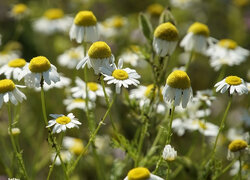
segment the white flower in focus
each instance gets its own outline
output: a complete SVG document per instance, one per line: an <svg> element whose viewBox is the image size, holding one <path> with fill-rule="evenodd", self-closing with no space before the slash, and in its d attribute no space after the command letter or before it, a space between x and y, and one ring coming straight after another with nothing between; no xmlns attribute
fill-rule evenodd
<svg viewBox="0 0 250 180"><path fill-rule="evenodd" d="M63 103L66 107L67 112L70 112L75 109L80 109L86 111L86 107L87 107L85 99L79 98L74 99L70 98L66 98L68 99L63 100ZM92 101L88 101L88 109L92 109L96 106L95 105Z"/></svg>
<svg viewBox="0 0 250 180"><path fill-rule="evenodd" d="M235 93L239 94L237 95L248 94L248 90L245 84L243 79L237 76L229 76L227 77L221 81L215 84L216 90L216 92L220 91L220 93L225 93L227 90L232 96Z"/></svg>
<svg viewBox="0 0 250 180"><path fill-rule="evenodd" d="M26 97L17 87L23 88L25 86L15 85L13 81L9 79L2 79L4 80L0 80L0 109L2 106L3 102L6 103L10 102L15 105L17 105L19 101L21 103L23 100L24 98L26 101Z"/></svg>
<svg viewBox="0 0 250 180"><path fill-rule="evenodd" d="M167 161L174 161L176 159L177 155L177 151L175 151L175 149L170 146L172 145L167 144L169 145L165 145L162 156L163 159Z"/></svg>
<svg viewBox="0 0 250 180"><path fill-rule="evenodd" d="M17 80L19 75L23 70L23 68L26 64L26 61L23 59L14 59L10 61L9 60L8 64L5 65L0 68L0 74L4 74L5 75L7 79L11 79L12 75L13 77L13 79Z"/></svg>
<svg viewBox="0 0 250 180"><path fill-rule="evenodd" d="M75 117L73 114L74 113L70 113L66 116L62 114L50 114L51 117L56 119L53 119L48 122L48 126L45 126L48 128L54 126L52 132L55 133L61 133L59 132L63 131L65 132L67 128L72 128L77 127L78 129L78 125L82 125L81 124Z"/></svg>
<svg viewBox="0 0 250 180"><path fill-rule="evenodd" d="M211 90L201 90L203 91L198 91L196 92L196 96L194 96L193 100L196 101L200 101L206 103L207 106L211 106L212 102L213 101L217 98L214 96L213 95L213 91Z"/></svg>
<svg viewBox="0 0 250 180"><path fill-rule="evenodd" d="M140 82L136 79L140 79L140 75L134 70L129 68L122 69L123 63L122 59L119 59L118 66L117 68L115 64L114 63L114 67L109 66L108 68L104 67L101 67L100 69L102 73L105 77L104 80L107 81L107 84L115 84L116 86L116 93L119 94L121 90L122 85L123 86L127 89L129 85L133 85L137 86Z"/></svg>
<svg viewBox="0 0 250 180"><path fill-rule="evenodd" d="M126 180L164 180L164 179L151 173L150 172L147 168L141 167L136 167L138 168L134 168L129 171L127 176L123 179Z"/></svg>
<svg viewBox="0 0 250 180"><path fill-rule="evenodd" d="M77 138L70 137L66 136L65 138L64 136L62 143L63 147L64 147L72 153L76 155L77 155L81 154L84 149L83 141L81 139Z"/></svg>
<svg viewBox="0 0 250 180"><path fill-rule="evenodd" d="M239 158L237 157L242 156L246 154L247 155L249 155L250 151L249 147L248 149L248 144L245 140L239 139L235 139L237 140L233 140L228 146L228 150L227 159L230 160L234 159L235 158Z"/></svg>
<svg viewBox="0 0 250 180"><path fill-rule="evenodd" d="M92 42L92 43L98 40L99 36L98 33L97 24L97 20L95 16L92 11L81 11L79 12L78 12L71 27L69 34L71 40L75 39L77 43L88 42Z"/></svg>
<svg viewBox="0 0 250 180"><path fill-rule="evenodd" d="M62 160L64 163L68 162L73 158L72 154L68 151L61 150L60 152L60 157L61 155ZM61 165L61 161L59 157L59 156L57 156L55 161L55 165ZM55 158L56 154L57 153L52 153L51 157L51 161L53 162Z"/></svg>

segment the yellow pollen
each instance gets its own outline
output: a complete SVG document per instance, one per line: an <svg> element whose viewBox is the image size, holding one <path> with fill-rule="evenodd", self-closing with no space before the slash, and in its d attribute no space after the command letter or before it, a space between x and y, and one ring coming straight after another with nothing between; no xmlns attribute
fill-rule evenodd
<svg viewBox="0 0 250 180"><path fill-rule="evenodd" d="M153 16L160 16L163 11L164 11L164 8L161 4L155 3L153 5L152 3L149 7L148 5L147 12Z"/></svg>
<svg viewBox="0 0 250 180"><path fill-rule="evenodd" d="M122 80L128 79L128 73L126 71L119 69L117 69L113 71L112 75L115 79Z"/></svg>
<svg viewBox="0 0 250 180"><path fill-rule="evenodd" d="M137 167L139 168L135 168L129 171L128 174L128 180L145 180L149 178L150 177L150 173L148 169L143 167Z"/></svg>
<svg viewBox="0 0 250 180"><path fill-rule="evenodd" d="M174 25L172 23L168 22L166 23L164 23L158 26L154 32L154 36L161 39L169 41L177 41L178 39L178 31Z"/></svg>
<svg viewBox="0 0 250 180"><path fill-rule="evenodd" d="M12 12L15 14L22 14L23 13L28 9L26 5L21 3L20 4L16 4L12 9Z"/></svg>
<svg viewBox="0 0 250 180"><path fill-rule="evenodd" d="M15 85L12 80L6 79L2 79L4 80L0 80L0 91L1 95L3 93L9 92L15 89Z"/></svg>
<svg viewBox="0 0 250 180"><path fill-rule="evenodd" d="M166 83L171 87L173 88L184 89L190 88L191 84L190 79L186 72L180 70L176 70L174 71L168 76L167 81Z"/></svg>
<svg viewBox="0 0 250 180"><path fill-rule="evenodd" d="M75 17L74 21L74 25L75 24L79 26L92 26L96 25L97 21L96 17L95 16L92 11L80 11L80 13L79 11Z"/></svg>
<svg viewBox="0 0 250 180"><path fill-rule="evenodd" d="M235 49L237 47L237 43L234 41L230 39L223 39L219 41L218 44L219 46L229 49Z"/></svg>
<svg viewBox="0 0 250 180"><path fill-rule="evenodd" d="M111 50L110 48L105 42L101 41L96 41L98 42L94 42L90 47L88 51L88 56L91 58L100 59L109 58L111 55Z"/></svg>
<svg viewBox="0 0 250 180"><path fill-rule="evenodd" d="M205 130L207 129L207 128L206 124L199 120L198 123L200 127L201 128Z"/></svg>
<svg viewBox="0 0 250 180"><path fill-rule="evenodd" d="M202 35L208 37L210 33L208 28L207 25L197 22L194 23L189 27L188 32L191 32L195 34L196 35Z"/></svg>
<svg viewBox="0 0 250 180"><path fill-rule="evenodd" d="M38 56L36 57L35 57L30 61L29 68L31 72L38 73L44 72L50 69L51 67L51 65L49 61L46 57L42 56Z"/></svg>
<svg viewBox="0 0 250 180"><path fill-rule="evenodd" d="M69 55L72 59L79 59L80 57L79 53L78 53L75 51L71 51L70 50Z"/></svg>
<svg viewBox="0 0 250 180"><path fill-rule="evenodd" d="M98 89L98 84L94 82L88 82L87 84L88 88L92 91L97 91Z"/></svg>
<svg viewBox="0 0 250 180"><path fill-rule="evenodd" d="M65 116L60 116L62 117L58 117L56 120L57 123L64 125L69 123L70 121L71 123L71 119L69 117Z"/></svg>
<svg viewBox="0 0 250 180"><path fill-rule="evenodd" d="M225 80L226 83L230 85L240 85L242 82L241 78L240 78L237 76L228 76Z"/></svg>
<svg viewBox="0 0 250 180"><path fill-rule="evenodd" d="M80 103L85 102L85 100L80 98L76 98L78 99L74 99L73 102Z"/></svg>
<svg viewBox="0 0 250 180"><path fill-rule="evenodd" d="M73 145L74 146L70 147L70 151L75 154L77 155L81 154L81 153L84 149L83 143L81 139L77 139L77 138L73 140Z"/></svg>
<svg viewBox="0 0 250 180"><path fill-rule="evenodd" d="M235 140L230 143L228 147L228 148L231 152L235 152L245 149L248 145L246 141L239 139L237 140Z"/></svg>
<svg viewBox="0 0 250 180"><path fill-rule="evenodd" d="M149 98L151 94L153 94L152 90L153 92L154 84L150 84L149 86L148 84L146 91L144 93L145 96ZM154 93L156 93L156 88L155 88L154 92L155 91Z"/></svg>
<svg viewBox="0 0 250 180"><path fill-rule="evenodd" d="M64 15L64 14L63 10L56 8L51 8L53 9L48 9L44 14L44 16L48 19L53 20L62 18Z"/></svg>
<svg viewBox="0 0 250 180"><path fill-rule="evenodd" d="M135 45L131 45L130 48L133 52L138 53L140 52L140 50L139 46Z"/></svg>
<svg viewBox="0 0 250 180"><path fill-rule="evenodd" d="M115 18L114 16L113 23L113 27L118 28L120 28L124 26L124 21L122 17L118 16L116 16Z"/></svg>
<svg viewBox="0 0 250 180"><path fill-rule="evenodd" d="M13 68L17 67L21 67L25 66L26 62L24 59L13 59L15 60L11 60L8 64L9 67L15 67Z"/></svg>

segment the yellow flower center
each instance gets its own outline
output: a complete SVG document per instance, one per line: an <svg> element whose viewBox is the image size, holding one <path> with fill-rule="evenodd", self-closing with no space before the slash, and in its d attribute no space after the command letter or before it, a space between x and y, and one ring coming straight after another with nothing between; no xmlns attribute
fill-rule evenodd
<svg viewBox="0 0 250 180"><path fill-rule="evenodd" d="M122 80L128 79L128 73L126 71L119 69L117 69L113 71L112 75L115 79Z"/></svg>
<svg viewBox="0 0 250 180"><path fill-rule="evenodd" d="M229 150L233 152L235 152L245 149L248 145L246 141L239 139L237 140L235 140L230 143L228 147Z"/></svg>
<svg viewBox="0 0 250 180"><path fill-rule="evenodd" d="M177 41L178 39L178 31L174 25L172 23L168 22L162 24L157 27L154 33L154 36L161 39L169 41Z"/></svg>
<svg viewBox="0 0 250 180"><path fill-rule="evenodd" d="M118 28L120 28L124 26L124 21L122 17L118 16L116 16L115 18L114 16L113 23L113 27Z"/></svg>
<svg viewBox="0 0 250 180"><path fill-rule="evenodd" d="M208 129L207 128L206 124L199 120L198 123L201 129L202 128L204 130Z"/></svg>
<svg viewBox="0 0 250 180"><path fill-rule="evenodd" d="M223 39L219 41L218 44L219 46L229 49L235 49L237 47L237 43L234 41L230 39Z"/></svg>
<svg viewBox="0 0 250 180"><path fill-rule="evenodd" d="M42 56L37 56L39 57L35 57L30 61L29 68L31 72L38 73L44 72L50 69L51 67L51 65L49 61L46 57Z"/></svg>
<svg viewBox="0 0 250 180"><path fill-rule="evenodd" d="M13 59L15 60L11 60L8 64L9 67L15 67L13 68L17 67L21 67L25 66L26 62L24 59Z"/></svg>
<svg viewBox="0 0 250 180"><path fill-rule="evenodd" d="M73 100L73 102L80 103L85 102L85 100L80 98L77 98Z"/></svg>
<svg viewBox="0 0 250 180"><path fill-rule="evenodd" d="M4 93L9 92L15 89L15 85L12 80L6 79L2 79L4 80L0 80L0 93Z"/></svg>
<svg viewBox="0 0 250 180"><path fill-rule="evenodd" d="M167 80L167 84L171 87L173 88L184 89L190 88L191 84L190 79L186 72L180 70L176 70L174 71L168 76Z"/></svg>
<svg viewBox="0 0 250 180"><path fill-rule="evenodd" d="M188 32L191 32L195 34L196 35L202 35L208 37L210 33L208 28L207 25L197 22L196 22L189 27Z"/></svg>
<svg viewBox="0 0 250 180"><path fill-rule="evenodd" d="M129 171L128 174L128 180L145 180L149 178L150 177L150 173L148 169L143 167L137 167L139 168L135 168Z"/></svg>
<svg viewBox="0 0 250 180"><path fill-rule="evenodd" d="M110 48L105 42L101 41L96 41L98 42L94 42L90 47L88 51L88 56L92 58L98 59L109 58L111 55L111 50Z"/></svg>
<svg viewBox="0 0 250 180"><path fill-rule="evenodd" d="M48 9L44 14L45 17L50 20L53 20L62 18L64 15L64 14L63 10L55 8L51 8L53 9Z"/></svg>
<svg viewBox="0 0 250 180"><path fill-rule="evenodd" d="M19 4L17 4L13 7L12 12L15 14L22 14L23 13L28 9L26 5L21 3Z"/></svg>
<svg viewBox="0 0 250 180"><path fill-rule="evenodd" d="M153 16L160 16L164 9L164 8L161 4L156 3L152 4L149 6L148 5L147 12Z"/></svg>
<svg viewBox="0 0 250 180"><path fill-rule="evenodd" d="M71 51L70 50L69 55L72 59L79 59L80 57L79 53L75 51Z"/></svg>
<svg viewBox="0 0 250 180"><path fill-rule="evenodd" d="M145 89L144 95L148 98L149 98L153 95L156 95L157 91L157 89L156 87L154 92L153 93L154 84L150 84L149 86L148 84L146 91ZM163 100L163 96L161 90L160 91L160 100L162 101Z"/></svg>
<svg viewBox="0 0 250 180"><path fill-rule="evenodd" d="M226 83L230 85L238 85L242 83L241 77L240 79L238 76L228 76L225 80Z"/></svg>
<svg viewBox="0 0 250 180"><path fill-rule="evenodd" d="M82 11L78 12L74 20L74 23L79 26L92 26L96 25L97 21L97 20L92 11Z"/></svg>
<svg viewBox="0 0 250 180"><path fill-rule="evenodd" d="M135 45L131 45L130 48L133 52L138 53L140 52L140 50L139 46Z"/></svg>
<svg viewBox="0 0 250 180"><path fill-rule="evenodd" d="M92 91L97 91L98 89L98 84L94 82L88 82L87 84L88 88Z"/></svg>
<svg viewBox="0 0 250 180"><path fill-rule="evenodd" d="M57 123L64 125L69 123L70 121L71 123L71 119L69 117L65 116L60 116L62 117L58 117L56 120Z"/></svg>
<svg viewBox="0 0 250 180"><path fill-rule="evenodd" d="M244 164L242 168L242 169L246 171L249 170L250 170L250 165L248 164Z"/></svg>
<svg viewBox="0 0 250 180"><path fill-rule="evenodd" d="M81 153L84 149L83 143L81 139L77 139L77 138L72 141L74 142L72 147L70 147L70 151L75 154L77 155L81 154Z"/></svg>

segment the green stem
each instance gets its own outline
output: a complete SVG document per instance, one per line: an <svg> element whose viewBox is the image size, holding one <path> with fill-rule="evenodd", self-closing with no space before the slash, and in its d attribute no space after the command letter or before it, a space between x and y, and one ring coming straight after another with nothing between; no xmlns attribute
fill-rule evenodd
<svg viewBox="0 0 250 180"><path fill-rule="evenodd" d="M45 179L49 180L51 175L56 161L57 155L58 154L56 154L51 165L50 166L49 172L47 178Z"/></svg>
<svg viewBox="0 0 250 180"><path fill-rule="evenodd" d="M170 170L170 166L168 161L167 163L167 171L166 180L170 179L169 178Z"/></svg>
<svg viewBox="0 0 250 180"><path fill-rule="evenodd" d="M163 159L161 155L160 158L157 162L155 170L151 173L156 174L158 170Z"/></svg>
<svg viewBox="0 0 250 180"><path fill-rule="evenodd" d="M242 180L242 173L241 175L242 167L241 159L241 155L240 153L239 157L238 161L239 159L239 173L238 171L239 180Z"/></svg>
<svg viewBox="0 0 250 180"><path fill-rule="evenodd" d="M173 100L172 109L169 125L168 130L168 135L167 139L166 144L170 144L171 143L172 129L172 125L174 113L175 109L174 102Z"/></svg>
<svg viewBox="0 0 250 180"><path fill-rule="evenodd" d="M185 72L187 72L187 71L194 56L194 51L192 51L191 50L189 59L186 65L185 66Z"/></svg>
<svg viewBox="0 0 250 180"><path fill-rule="evenodd" d="M224 168L215 178L212 179L217 179L218 178L223 174L229 170L236 161L237 160L234 160Z"/></svg>

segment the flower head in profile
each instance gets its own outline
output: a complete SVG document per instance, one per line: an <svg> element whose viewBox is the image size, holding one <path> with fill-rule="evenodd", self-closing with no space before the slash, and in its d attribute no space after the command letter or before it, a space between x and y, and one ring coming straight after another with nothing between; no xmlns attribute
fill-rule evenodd
<svg viewBox="0 0 250 180"><path fill-rule="evenodd" d="M235 139L237 140L233 140L228 146L228 153L227 157L229 160L239 157L239 156L250 152L248 147L248 143L244 140L240 139Z"/></svg>
<svg viewBox="0 0 250 180"><path fill-rule="evenodd" d="M22 99L26 99L26 96L16 87L20 87L22 88L25 86L16 85L12 80L8 79L2 79L4 80L0 80L0 109L2 106L3 102L6 103L10 102L15 105L17 105L19 101L20 103L24 100Z"/></svg>
<svg viewBox="0 0 250 180"><path fill-rule="evenodd" d="M65 148L71 152L73 154L77 155L81 154L81 153L84 149L83 141L81 139L77 138L69 137L67 136L63 138L63 142L62 143L64 148Z"/></svg>
<svg viewBox="0 0 250 180"><path fill-rule="evenodd" d="M16 4L12 7L10 14L11 17L18 19L24 18L25 16L29 14L29 10L26 4L20 3Z"/></svg>
<svg viewBox="0 0 250 180"><path fill-rule="evenodd" d="M164 57L172 54L174 51L176 47L178 40L178 31L177 29L172 23L168 22L159 25L154 32L153 47L158 56Z"/></svg>
<svg viewBox="0 0 250 180"><path fill-rule="evenodd" d="M122 69L123 64L123 60L121 59L119 59L118 66L117 68L115 64L114 67L110 66L108 68L104 67L101 67L100 69L102 73L105 77L104 80L107 81L107 84L115 84L116 86L116 93L119 94L121 90L122 85L123 86L127 89L129 85L133 85L137 86L140 82L136 79L140 79L140 75L134 70L129 68Z"/></svg>
<svg viewBox="0 0 250 180"><path fill-rule="evenodd" d="M221 81L215 84L216 90L216 92L220 91L220 93L225 93L227 90L231 95L235 93L239 94L237 95L248 94L248 89L245 84L243 79L237 76L229 76L227 77Z"/></svg>
<svg viewBox="0 0 250 180"><path fill-rule="evenodd" d="M146 10L148 14L149 14L153 17L159 17L164 10L164 8L161 4L157 3L152 3L154 4L150 4L147 8L147 10Z"/></svg>
<svg viewBox="0 0 250 180"><path fill-rule="evenodd" d="M170 102L174 101L174 106L178 106L182 101L182 107L185 108L186 108L187 105L192 96L192 91L190 79L186 72L179 70L175 70L168 76L165 87L163 89L163 97L165 101L170 101Z"/></svg>
<svg viewBox="0 0 250 180"><path fill-rule="evenodd" d="M136 167L138 168L134 168L129 171L127 175L124 179L125 180L162 180L164 179L151 173L150 172L147 168L143 167Z"/></svg>
<svg viewBox="0 0 250 180"><path fill-rule="evenodd" d="M209 36L210 32L207 26L207 25L197 22L195 22L189 27L187 35L184 37L180 44L180 46L184 48L186 52L187 51L192 51L200 53L204 53L207 48L208 43L210 40Z"/></svg>
<svg viewBox="0 0 250 180"><path fill-rule="evenodd" d="M60 79L59 75L55 66L51 64L49 60L46 57L42 56L36 56L38 57L34 57L30 62L25 65L23 72L20 73L18 77L18 80L21 80L23 77L25 80L25 84L30 87L41 87L41 80L43 79L46 84L50 85L52 81L53 82L55 83L59 81Z"/></svg>
<svg viewBox="0 0 250 180"><path fill-rule="evenodd" d="M87 63L88 65L88 67L92 67L94 69L95 73L96 74L97 74L101 73L100 68L109 68L109 67L114 65L114 57L109 46L104 42L102 41L96 41L98 42L94 42L90 47L88 51L88 55L81 60L78 64L76 68L77 69L84 68Z"/></svg>
<svg viewBox="0 0 250 180"><path fill-rule="evenodd" d="M164 160L169 161L174 161L176 159L177 155L177 151L175 151L175 149L170 146L172 145L167 144L169 145L165 145L162 156Z"/></svg>
<svg viewBox="0 0 250 180"><path fill-rule="evenodd" d="M97 20L95 16L92 11L82 11L78 12L71 27L69 34L71 40L75 39L77 43L86 42L93 42L97 41L99 37L98 33L97 24Z"/></svg>
<svg viewBox="0 0 250 180"><path fill-rule="evenodd" d="M9 79L13 77L13 79L17 80L19 75L23 70L24 66L26 65L26 61L24 59L20 58L16 59L14 59L8 62L9 63L5 65L0 68L0 74L4 74L5 75L7 79Z"/></svg>
<svg viewBox="0 0 250 180"><path fill-rule="evenodd" d="M76 127L78 128L78 125L82 125L81 124L75 117L73 114L74 113L70 113L66 116L62 114L50 114L51 117L56 119L53 119L48 122L48 126L45 127L49 128L53 126L53 131L51 132L56 133L61 133L59 132L63 131L65 132L68 127L68 129Z"/></svg>

